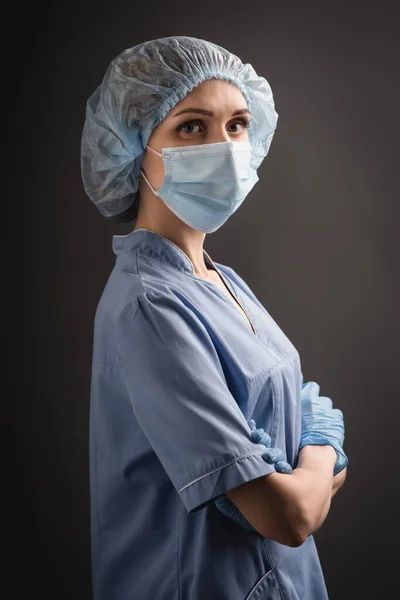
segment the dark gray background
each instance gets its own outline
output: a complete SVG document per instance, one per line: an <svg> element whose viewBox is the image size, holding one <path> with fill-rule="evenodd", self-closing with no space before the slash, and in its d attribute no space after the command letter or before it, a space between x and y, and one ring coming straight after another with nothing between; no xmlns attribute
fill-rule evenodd
<svg viewBox="0 0 400 600"><path fill-rule="evenodd" d="M97 2L64 0L48 5L17 6L15 18L2 26L10 33L9 49L2 62L7 107L4 120L9 135L2 138L9 160L3 171L11 183L3 198L3 268L12 275L4 296L4 329L10 329L4 384L5 429L13 438L4 459L3 485L12 510L2 514L12 533L6 546L12 585L7 598L23 598L36 591L41 598L91 600L88 476L88 421L93 320L96 306L114 262L110 236L130 232L132 225L116 225L104 219L86 196L81 182L79 146L87 99L100 82L110 61L124 49L149 39L171 35L191 35L213 41L234 52L271 83L280 120L269 154L259 169L260 180L241 207L220 230L206 237L205 247L214 260L231 265L244 278L300 352L305 379L318 381L322 390L344 414L346 431L345 450L349 457L347 481L334 499L325 523L315 536L331 600L394 598L400 587L398 539L399 478L398 457L399 425L399 195L399 17L396 3L252 2Z"/></svg>

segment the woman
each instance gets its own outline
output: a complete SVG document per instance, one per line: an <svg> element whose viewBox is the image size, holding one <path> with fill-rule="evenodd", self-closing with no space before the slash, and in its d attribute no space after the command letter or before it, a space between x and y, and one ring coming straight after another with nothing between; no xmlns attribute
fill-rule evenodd
<svg viewBox="0 0 400 600"><path fill-rule="evenodd" d="M129 235L112 237L116 263L103 292L95 316L90 423L91 520L94 597L100 600L211 600L278 599L325 600L327 593L313 535L326 517L332 496L343 482L347 460L342 448L344 436L343 415L328 398L320 397L316 382L303 383L298 352L234 268L213 261L203 247L206 234L216 231L237 210L257 181L257 168L267 154L278 122L270 86L253 68L220 46L195 38L176 36L143 43L122 52L110 65L102 83L89 100L82 140L82 174L86 191L103 216L121 221L136 221Z"/></svg>

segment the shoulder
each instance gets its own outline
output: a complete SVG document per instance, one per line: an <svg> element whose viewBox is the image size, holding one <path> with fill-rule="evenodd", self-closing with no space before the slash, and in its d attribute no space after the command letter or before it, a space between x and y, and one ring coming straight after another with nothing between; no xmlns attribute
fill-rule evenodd
<svg viewBox="0 0 400 600"><path fill-rule="evenodd" d="M111 325L121 318L126 318L130 315L135 315L138 311L170 305L173 300L172 287L166 276L162 277L159 270L155 272L143 273L132 268L132 264L119 263L114 267L107 281L100 298L96 310L96 322L105 320Z"/></svg>
<svg viewBox="0 0 400 600"><path fill-rule="evenodd" d="M99 305L95 315L94 338L94 354L105 362L111 362L123 365L127 356L129 361L138 353L143 353L148 356L148 360L155 360L169 349L177 353L182 345L181 340L185 337L199 337L200 326L190 308L170 293L143 289L142 291L123 298L116 298L106 304Z"/></svg>
<svg viewBox="0 0 400 600"><path fill-rule="evenodd" d="M178 340L186 336L205 336L205 324L202 317L202 313L189 301L187 297L166 288L161 290L146 289L141 293L124 301L120 306L115 319L116 330L122 335L139 335L143 337L143 344L148 339L158 339L171 346Z"/></svg>
<svg viewBox="0 0 400 600"><path fill-rule="evenodd" d="M115 323L116 346L120 363L127 368L134 362L146 369L149 364L158 364L160 369L171 368L172 372L180 372L185 364L185 369L194 368L198 374L201 370L201 364L207 364L210 373L210 363L218 362L218 354L203 314L189 303L172 293L156 291L146 291L124 305Z"/></svg>

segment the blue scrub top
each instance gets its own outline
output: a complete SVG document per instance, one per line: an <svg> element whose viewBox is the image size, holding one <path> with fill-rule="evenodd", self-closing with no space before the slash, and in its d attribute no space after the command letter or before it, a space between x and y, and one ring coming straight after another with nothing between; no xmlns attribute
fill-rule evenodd
<svg viewBox="0 0 400 600"><path fill-rule="evenodd" d="M247 420L252 419L271 436L272 446L280 448L294 469L297 464L301 425L301 366L299 353L241 277L230 267L213 261L204 249L204 262L218 271L227 286L246 311L256 331L218 285L195 276L190 258L170 240L148 229L137 229L124 236L112 236L115 264L101 296L95 315L90 408L90 477L92 569L94 600L326 600L328 596L314 539L311 534L299 548L286 546L247 530L221 513L212 501L243 483L276 471L274 466L262 460L264 446L252 440Z"/></svg>

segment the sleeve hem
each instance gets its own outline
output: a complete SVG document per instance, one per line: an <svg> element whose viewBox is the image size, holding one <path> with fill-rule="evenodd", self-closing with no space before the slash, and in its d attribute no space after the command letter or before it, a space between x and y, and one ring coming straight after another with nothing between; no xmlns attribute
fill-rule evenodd
<svg viewBox="0 0 400 600"><path fill-rule="evenodd" d="M267 463L262 457L263 451L243 455L220 468L213 471L195 480L178 491L188 513L196 512L218 497L241 484L271 473L276 472L274 464Z"/></svg>

